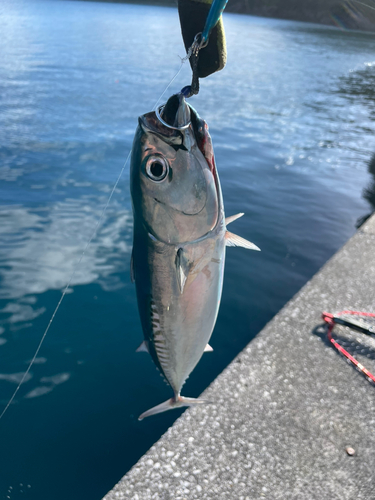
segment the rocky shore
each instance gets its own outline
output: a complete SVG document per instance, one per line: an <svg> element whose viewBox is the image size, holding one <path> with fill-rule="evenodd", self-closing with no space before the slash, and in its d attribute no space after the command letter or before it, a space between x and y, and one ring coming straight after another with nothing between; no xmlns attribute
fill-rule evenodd
<svg viewBox="0 0 375 500"><path fill-rule="evenodd" d="M341 29L370 31L375 32L375 4L374 0L364 0L363 2L358 0L229 0L226 11L230 12L275 18L300 21L323 24L337 27ZM177 0L99 0L121 3L140 3L170 6L177 6Z"/></svg>
<svg viewBox="0 0 375 500"><path fill-rule="evenodd" d="M229 0L227 10L233 12L269 17L302 21L330 25L345 29L352 29L370 31L375 31L375 4L371 4L372 0L362 2L341 0ZM366 2L370 7L365 6Z"/></svg>

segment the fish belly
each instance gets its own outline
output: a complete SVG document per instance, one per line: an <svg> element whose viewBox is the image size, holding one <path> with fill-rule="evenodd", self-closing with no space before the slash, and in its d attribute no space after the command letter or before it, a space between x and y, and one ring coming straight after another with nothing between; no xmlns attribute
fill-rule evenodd
<svg viewBox="0 0 375 500"><path fill-rule="evenodd" d="M138 304L145 338L149 343L151 355L155 363L164 375L176 394L179 394L184 383L200 359L213 331L218 312L222 289L225 252L224 234L219 233L198 242L185 244L181 247L185 257L189 264L189 270L182 292L178 282L178 273L176 267L176 255L180 247L156 242L150 239L147 243L147 255L143 255L143 262L135 257L135 270ZM133 255L137 256L137 246L135 242Z"/></svg>

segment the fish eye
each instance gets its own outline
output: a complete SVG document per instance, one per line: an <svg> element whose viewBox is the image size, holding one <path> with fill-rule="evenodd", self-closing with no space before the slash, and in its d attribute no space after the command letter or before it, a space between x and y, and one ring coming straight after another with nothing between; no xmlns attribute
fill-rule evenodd
<svg viewBox="0 0 375 500"><path fill-rule="evenodd" d="M154 181L159 182L165 179L167 175L168 171L168 165L166 161L163 157L157 156L152 156L147 160L146 167L146 171L147 175L150 179Z"/></svg>

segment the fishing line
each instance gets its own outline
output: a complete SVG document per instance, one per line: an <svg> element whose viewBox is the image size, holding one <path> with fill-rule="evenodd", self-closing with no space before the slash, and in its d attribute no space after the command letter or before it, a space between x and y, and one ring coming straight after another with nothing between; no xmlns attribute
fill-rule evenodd
<svg viewBox="0 0 375 500"><path fill-rule="evenodd" d="M153 109L153 111L155 111L160 101L170 86L174 81L177 77L181 71L183 66L187 60L191 57L192 52L192 48L191 46L187 54L184 58L180 58L181 60L180 68L178 70L167 86L159 97Z"/></svg>
<svg viewBox="0 0 375 500"><path fill-rule="evenodd" d="M17 393L25 379L31 368L39 352L45 338L48 332L58 310L77 271L82 260L86 252L97 232L97 230L102 220L121 177L129 159L131 153L130 151L123 166L112 189L105 205L97 222L93 232L82 253L78 262L74 268L69 280L63 291L62 295L54 311L48 324L40 341L36 351L20 381L11 398L3 411L0 416L0 420L1 419L14 399Z"/></svg>
<svg viewBox="0 0 375 500"><path fill-rule="evenodd" d="M65 296L78 269L85 254L96 234L98 229L120 180L131 155L131 149L128 155L115 182L105 205L95 226L94 230L85 247L63 291L59 301L52 315L35 352L29 364L20 381L7 404L0 415L0 420L8 409L26 378L39 352L47 334ZM155 110L159 102L165 93L180 73L184 64L190 57L191 51L189 50L188 54L183 58L181 58L181 63L180 67L176 73L172 78L158 99L153 109Z"/></svg>

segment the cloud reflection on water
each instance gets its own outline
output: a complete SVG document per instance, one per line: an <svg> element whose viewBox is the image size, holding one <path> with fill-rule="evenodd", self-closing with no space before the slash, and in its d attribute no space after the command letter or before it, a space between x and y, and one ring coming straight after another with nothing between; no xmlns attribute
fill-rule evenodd
<svg viewBox="0 0 375 500"><path fill-rule="evenodd" d="M20 373L4 374L0 374L0 380L7 380L5 381L11 382L15 384L19 384L22 379L24 375L24 372L18 372ZM32 377L33 376L29 373L24 377L24 382L25 382L29 381Z"/></svg>
<svg viewBox="0 0 375 500"><path fill-rule="evenodd" d="M69 380L71 373L61 373L48 377L43 377L39 380L44 384L50 384L48 385L42 385L35 388L28 392L24 397L28 399L38 397L46 394L52 391L56 385L59 385Z"/></svg>
<svg viewBox="0 0 375 500"><path fill-rule="evenodd" d="M18 299L26 295L43 293L48 290L61 289L66 286L99 219L103 204L95 198L89 196L78 199L68 199L53 206L40 210L17 206L1 207L0 212L0 237L4 243L0 248L0 275L2 282L0 293L0 299ZM112 289L121 286L118 273L124 266L131 248L131 214L114 202L107 210L103 223L74 274L71 286L86 284L98 281L106 289ZM14 322L30 320L43 311L34 311L29 305L13 304L6 305L2 312L12 314L8 321Z"/></svg>

